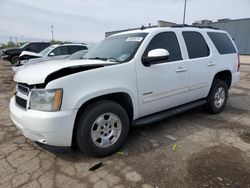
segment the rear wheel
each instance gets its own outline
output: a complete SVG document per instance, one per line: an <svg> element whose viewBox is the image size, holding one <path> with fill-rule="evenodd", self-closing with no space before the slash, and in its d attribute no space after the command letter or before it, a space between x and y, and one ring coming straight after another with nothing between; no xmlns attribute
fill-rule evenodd
<svg viewBox="0 0 250 188"><path fill-rule="evenodd" d="M224 81L217 79L213 81L213 83L209 94L207 98L207 103L206 108L209 113L216 114L221 112L224 108L227 102L228 94L228 87Z"/></svg>
<svg viewBox="0 0 250 188"><path fill-rule="evenodd" d="M111 154L117 151L125 141L127 137L129 130L129 121L128 116L125 110L118 104L112 101L105 100L99 101L89 105L82 113L77 123L76 141L78 146L85 154L98 157L103 157Z"/></svg>

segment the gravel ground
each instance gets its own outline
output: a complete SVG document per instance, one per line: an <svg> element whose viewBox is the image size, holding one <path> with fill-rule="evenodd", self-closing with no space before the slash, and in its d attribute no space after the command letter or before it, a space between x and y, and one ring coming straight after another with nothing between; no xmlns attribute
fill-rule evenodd
<svg viewBox="0 0 250 188"><path fill-rule="evenodd" d="M209 115L201 108L196 109L150 126L132 129L129 136L128 140L119 153L113 155L102 159L88 158L78 151L64 154L53 154L41 148L21 135L13 125L9 117L8 103L13 92L14 84L12 80L13 76L10 65L4 61L0 61L0 82L1 86L0 91L0 187L6 188L9 187L90 187L100 188L111 187L141 187L145 188L156 187L168 187L172 188L187 187L193 188L210 187L240 187L245 188L250 187L250 65L241 65L241 79L239 84L230 90L228 103L224 111L217 115ZM103 166L94 171L89 171L90 167L98 163L102 162Z"/></svg>

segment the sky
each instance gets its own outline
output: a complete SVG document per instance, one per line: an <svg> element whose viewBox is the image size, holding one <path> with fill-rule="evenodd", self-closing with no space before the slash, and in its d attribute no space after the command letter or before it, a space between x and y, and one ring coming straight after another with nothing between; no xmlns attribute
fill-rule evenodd
<svg viewBox="0 0 250 188"><path fill-rule="evenodd" d="M11 35L13 41L39 41L46 41L51 40L51 25L54 25L54 39L58 40L78 42L96 43L104 39L104 33L108 31L125 29L137 27L151 23L151 25L156 25L158 20L163 20L178 23L182 23L183 15L184 0L0 0L0 43L9 41ZM250 18L250 0L187 0L186 23L190 24L198 20L207 19L215 21L222 18L238 19L243 18Z"/></svg>

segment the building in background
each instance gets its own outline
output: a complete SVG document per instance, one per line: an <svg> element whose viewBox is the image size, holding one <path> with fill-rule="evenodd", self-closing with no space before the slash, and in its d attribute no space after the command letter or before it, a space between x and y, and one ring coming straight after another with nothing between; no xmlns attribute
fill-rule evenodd
<svg viewBox="0 0 250 188"><path fill-rule="evenodd" d="M243 55L250 55L250 18L232 20L228 18L224 18L226 19L220 19L215 22L213 22L210 20L202 20L194 22L193 25L198 26L210 26L224 30L228 32L231 36L235 42L240 54ZM172 26L177 24L175 23L159 20L157 25L152 25L150 24L144 28L164 27L167 27ZM126 31L135 30L141 28L131 28L133 29L129 29L113 31L105 32L105 37L107 37L114 34Z"/></svg>
<svg viewBox="0 0 250 188"><path fill-rule="evenodd" d="M153 25L149 24L148 26L143 26L141 27L147 28L162 27L169 27L177 24L175 23L169 22L161 20L158 20L158 24L157 25ZM110 35L116 34L122 32L134 30L142 28L140 27L136 28L128 29L120 30L105 32L105 37L112 36Z"/></svg>
<svg viewBox="0 0 250 188"><path fill-rule="evenodd" d="M216 21L218 22L213 22L209 20L203 20L194 22L193 25L210 26L221 29L226 31L230 34L234 41L241 55L250 55L250 18L232 20L228 18L224 18L226 19L220 19Z"/></svg>

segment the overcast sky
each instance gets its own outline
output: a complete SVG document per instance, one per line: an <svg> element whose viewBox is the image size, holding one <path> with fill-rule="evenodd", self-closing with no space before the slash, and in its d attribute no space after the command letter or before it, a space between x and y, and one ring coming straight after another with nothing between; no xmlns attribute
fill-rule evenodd
<svg viewBox="0 0 250 188"><path fill-rule="evenodd" d="M0 0L0 42L5 42L9 40L11 35L14 41L16 36L19 42L23 35L23 40L42 40L47 41L51 39L51 30L50 26L54 25L54 38L57 40L63 40L79 42L98 42L104 38L105 31L117 30L138 27L150 23L153 25L157 24L157 20L163 20L178 23L182 23L184 0ZM194 21L205 19L209 19L215 21L221 18L229 18L233 19L246 18L250 18L250 0L187 0L187 6L186 21L189 25Z"/></svg>

